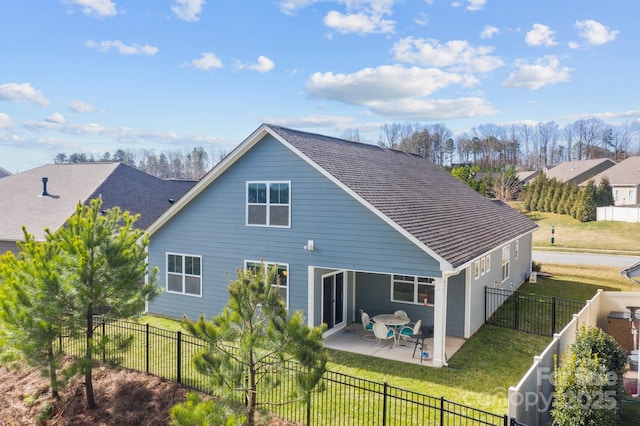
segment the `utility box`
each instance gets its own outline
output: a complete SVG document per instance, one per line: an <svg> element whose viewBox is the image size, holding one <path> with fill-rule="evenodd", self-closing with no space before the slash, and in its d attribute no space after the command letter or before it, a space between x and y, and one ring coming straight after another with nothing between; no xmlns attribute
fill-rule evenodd
<svg viewBox="0 0 640 426"><path fill-rule="evenodd" d="M613 311L609 313L607 320L607 333L612 336L621 347L629 354L634 349L633 345L632 324L628 317L625 318L625 313Z"/></svg>

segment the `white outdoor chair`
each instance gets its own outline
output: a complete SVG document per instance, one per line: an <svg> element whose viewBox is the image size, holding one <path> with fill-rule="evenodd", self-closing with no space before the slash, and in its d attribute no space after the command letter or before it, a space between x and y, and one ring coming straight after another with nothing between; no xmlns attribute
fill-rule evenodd
<svg viewBox="0 0 640 426"><path fill-rule="evenodd" d="M406 326L401 329L399 333L399 338L402 338L405 342L409 342L409 338L416 339L420 339L421 327L421 320L419 320L412 326Z"/></svg>
<svg viewBox="0 0 640 426"><path fill-rule="evenodd" d="M397 310L394 312L394 316L400 317L403 318L408 318L408 317L407 313L403 310Z"/></svg>
<svg viewBox="0 0 640 426"><path fill-rule="evenodd" d="M378 322L373 325L374 334L377 340L376 344L373 347L377 349L389 349L395 345L395 334L394 330L388 327L384 324ZM390 347L384 347L380 346L383 342L389 340L394 340Z"/></svg>
<svg viewBox="0 0 640 426"><path fill-rule="evenodd" d="M369 315L365 312L363 312L361 316L362 322L363 327L365 332L362 337L365 340L374 340L375 338L375 334L373 334L374 326L374 322L371 321Z"/></svg>

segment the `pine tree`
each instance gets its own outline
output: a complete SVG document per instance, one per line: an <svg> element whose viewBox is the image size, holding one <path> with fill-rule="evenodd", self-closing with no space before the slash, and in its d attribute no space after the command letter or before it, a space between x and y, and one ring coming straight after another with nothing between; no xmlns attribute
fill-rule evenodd
<svg viewBox="0 0 640 426"><path fill-rule="evenodd" d="M0 329L0 347L4 348L3 354L5 359L25 358L29 364L42 367L48 371L52 397L59 398L59 387L64 383L59 378L59 371L61 355L53 346L63 331L70 333L75 331L68 327L67 321L73 301L74 293L67 283L65 272L59 268L61 254L57 244L36 242L34 237L23 226L24 242L16 243L20 251L17 258L11 251L0 257L0 315L3 325Z"/></svg>
<svg viewBox="0 0 640 426"><path fill-rule="evenodd" d="M302 366L295 380L302 401L308 404L313 390L319 382L326 368L327 354L322 341L323 327L310 328L304 324L303 313L299 311L289 314L279 293L277 267L268 270L263 266L256 270L238 270L237 279L228 286L229 301L223 312L208 322L202 315L196 322L185 319L183 324L190 333L208 342L206 350L194 357L194 365L200 373L210 376L217 389L217 395L223 402L234 399L234 392L244 392L246 403L245 415L246 425L253 426L259 402L256 398L258 382L263 386L277 385L279 378L285 371L286 362L294 360Z"/></svg>
<svg viewBox="0 0 640 426"><path fill-rule="evenodd" d="M61 268L68 272L69 280L74 292L74 320L77 328L84 327L86 342L86 353L79 365L85 377L85 389L88 408L96 407L92 384L93 355L100 350L102 346L109 344L125 345L128 341L126 337L117 336L113 342L106 339L99 341L94 338L94 315L98 309L106 316L112 318L119 318L131 315L134 307L158 294L158 290L156 286L157 270L151 271L146 284L141 285L148 271L146 259L149 236L133 226L139 216L124 212L117 207L102 212L102 200L94 199L87 205L78 204L75 213L67 220L66 225L54 233L47 232L47 239L58 244L64 254Z"/></svg>

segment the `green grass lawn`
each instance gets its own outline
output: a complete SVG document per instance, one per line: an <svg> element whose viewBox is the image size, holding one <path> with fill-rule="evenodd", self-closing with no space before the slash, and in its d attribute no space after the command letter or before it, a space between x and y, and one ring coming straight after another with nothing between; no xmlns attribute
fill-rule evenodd
<svg viewBox="0 0 640 426"><path fill-rule="evenodd" d="M603 252L634 255L640 255L640 245L637 238L640 234L640 223L634 223L603 221L598 221L582 223L568 215L538 212L531 212L525 214L538 225L539 229L533 233L533 247L558 250L566 250L592 252ZM551 244L552 225L554 229L554 245Z"/></svg>

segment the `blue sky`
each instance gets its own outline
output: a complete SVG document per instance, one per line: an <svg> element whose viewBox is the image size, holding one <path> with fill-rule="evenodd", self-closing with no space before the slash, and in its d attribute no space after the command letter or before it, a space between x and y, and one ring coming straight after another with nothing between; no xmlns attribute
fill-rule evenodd
<svg viewBox="0 0 640 426"><path fill-rule="evenodd" d="M99 157L106 151L126 150L185 151L201 146L212 156L233 148L264 122L335 136L356 128L363 142L376 143L383 123L442 123L455 133L467 132L477 125L522 122L556 121L560 125L582 118L598 117L612 124L640 120L639 91L640 2L589 0L169 0L22 0L3 3L0 35L0 166L14 173L52 162L56 154L82 152Z"/></svg>

